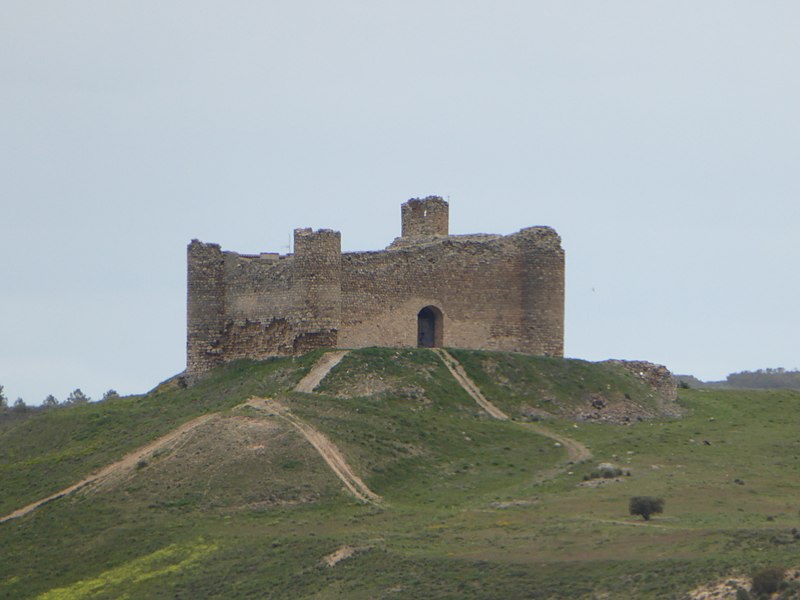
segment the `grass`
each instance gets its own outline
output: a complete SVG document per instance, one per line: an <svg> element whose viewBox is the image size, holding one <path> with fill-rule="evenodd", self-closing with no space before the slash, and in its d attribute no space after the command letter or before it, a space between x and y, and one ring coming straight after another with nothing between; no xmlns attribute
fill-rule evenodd
<svg viewBox="0 0 800 600"><path fill-rule="evenodd" d="M36 412L26 419L0 420L0 480L3 484L0 494L0 514L4 514L53 493L169 431L186 421L202 414L232 407L255 395L268 396L291 388L303 376L318 357L317 353L296 359L288 358L261 362L239 361L218 369L215 374L191 388L181 388L173 381L163 383L149 394Z"/></svg>
<svg viewBox="0 0 800 600"><path fill-rule="evenodd" d="M589 445L595 458L542 482L538 475L564 462L563 450L516 423L490 420L476 407L430 351L370 349L349 353L314 395L288 392L318 356L231 365L190 390L163 386L145 396L50 412L0 427L0 472L5 512L52 491L199 413L221 411L216 427L152 459L125 479L95 493L78 494L47 504L27 517L0 525L0 598L444 598L591 598L595 597L676 598L694 586L734 572L750 573L769 564L797 565L798 544L789 533L800 524L796 468L800 445L796 422L800 393L787 391L680 390L685 417L617 425L546 419L545 426ZM606 385L627 385L624 376L590 364L489 353L457 354L489 399L516 417L515 408L535 402L538 395L525 391L535 372L539 387L561 404ZM358 503L347 494L295 431L278 421L231 408L250 395L273 395L335 442L371 488L385 499L380 507ZM648 523L627 514L628 498L640 495L663 496L666 510ZM596 487L576 485L601 462L612 462L633 473L621 481ZM321 559L346 543L356 549L354 556L329 569ZM503 386L482 381L480 371L495 361ZM645 403L647 391L636 392L635 379L625 393Z"/></svg>
<svg viewBox="0 0 800 600"><path fill-rule="evenodd" d="M525 416L528 409L533 408L558 416L571 415L576 409L588 407L593 399L602 399L609 403L622 402L654 412L658 405L655 392L629 371L616 363L591 363L583 360L524 355L515 353L474 351L452 349L451 353L464 367L483 392L508 414L520 418Z"/></svg>

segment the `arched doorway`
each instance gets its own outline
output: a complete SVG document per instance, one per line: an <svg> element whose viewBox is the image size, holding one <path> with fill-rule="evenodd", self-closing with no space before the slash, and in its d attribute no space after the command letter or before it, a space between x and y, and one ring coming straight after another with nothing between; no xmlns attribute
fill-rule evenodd
<svg viewBox="0 0 800 600"><path fill-rule="evenodd" d="M442 346L443 338L443 322L442 313L436 306L427 306L418 312L418 347L430 348Z"/></svg>

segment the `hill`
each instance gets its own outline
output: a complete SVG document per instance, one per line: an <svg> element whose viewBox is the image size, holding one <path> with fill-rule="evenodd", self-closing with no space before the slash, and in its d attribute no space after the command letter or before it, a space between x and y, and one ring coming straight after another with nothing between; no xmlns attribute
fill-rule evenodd
<svg viewBox="0 0 800 600"><path fill-rule="evenodd" d="M677 375L676 377L681 384L694 388L770 389L787 389L800 390L800 370L787 370L783 368L767 368L754 371L743 371L729 374L724 381L702 381L691 375Z"/></svg>
<svg viewBox="0 0 800 600"><path fill-rule="evenodd" d="M681 390L677 404L642 365L599 363L488 352L369 349L347 353L311 394L293 391L322 355L229 364L188 389L176 377L145 395L40 412L25 420L0 421L0 516L84 482L77 489L0 525L0 597L17 598L675 598L708 581L774 563L795 566L798 483L793 474L800 449L795 420L800 394L790 391ZM647 523L626 514L629 497L652 494L666 499L666 512ZM599 463L613 463L631 475L608 479L591 479ZM479 388L470 393L458 382L451 367Z"/></svg>

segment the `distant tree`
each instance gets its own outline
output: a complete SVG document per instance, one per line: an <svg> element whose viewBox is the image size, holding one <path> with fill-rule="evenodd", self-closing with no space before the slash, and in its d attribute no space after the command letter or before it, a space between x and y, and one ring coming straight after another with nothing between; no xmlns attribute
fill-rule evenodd
<svg viewBox="0 0 800 600"><path fill-rule="evenodd" d="M42 404L43 408L50 408L57 407L59 403L57 399L51 394L49 394L44 400Z"/></svg>
<svg viewBox="0 0 800 600"><path fill-rule="evenodd" d="M7 406L7 398L4 394L3 391L3 387L4 386L0 385L0 409L8 407Z"/></svg>
<svg viewBox="0 0 800 600"><path fill-rule="evenodd" d="M21 397L18 397L14 403L13 406L13 410L17 412L23 412L27 410L27 407L24 401Z"/></svg>
<svg viewBox="0 0 800 600"><path fill-rule="evenodd" d="M116 398L119 398L119 395L117 391L113 389L110 389L104 393L102 397L103 401Z"/></svg>
<svg viewBox="0 0 800 600"><path fill-rule="evenodd" d="M71 392L66 401L66 404L71 405L87 404L91 399L91 398L84 394L80 389L81 388L77 388L72 392Z"/></svg>
<svg viewBox="0 0 800 600"><path fill-rule="evenodd" d="M636 497L631 497L629 503L629 513L632 515L640 515L646 520L650 519L651 515L663 513L664 503L663 499L650 496L638 496Z"/></svg>

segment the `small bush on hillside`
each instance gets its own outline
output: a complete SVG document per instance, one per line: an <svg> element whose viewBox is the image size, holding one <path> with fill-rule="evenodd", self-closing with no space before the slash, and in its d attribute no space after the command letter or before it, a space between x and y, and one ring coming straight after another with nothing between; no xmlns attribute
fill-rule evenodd
<svg viewBox="0 0 800 600"><path fill-rule="evenodd" d="M623 475L623 470L619 467L613 464L609 463L601 463L598 467L596 471L591 474L599 478L609 479Z"/></svg>
<svg viewBox="0 0 800 600"><path fill-rule="evenodd" d="M630 471L624 471L619 467L611 463L600 463L595 469L588 474L584 475L583 480L587 481L595 479L611 479L625 475L630 476Z"/></svg>
<svg viewBox="0 0 800 600"><path fill-rule="evenodd" d="M663 513L664 503L663 499L650 496L638 496L636 497L631 497L629 503L629 513L632 515L640 515L646 520L650 519L651 515Z"/></svg>
<svg viewBox="0 0 800 600"><path fill-rule="evenodd" d="M784 581L785 571L784 567L770 566L759 571L753 576L751 589L753 593L763 597L769 596L780 589Z"/></svg>

